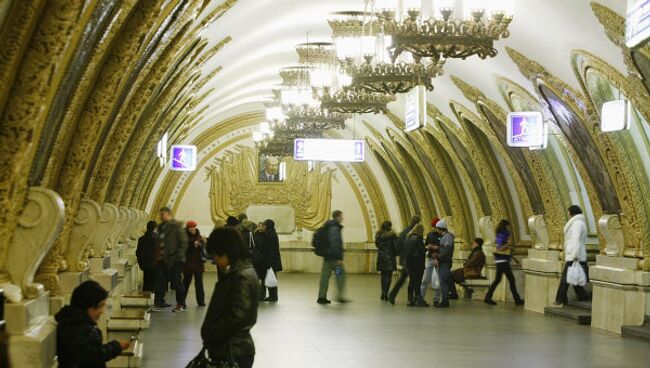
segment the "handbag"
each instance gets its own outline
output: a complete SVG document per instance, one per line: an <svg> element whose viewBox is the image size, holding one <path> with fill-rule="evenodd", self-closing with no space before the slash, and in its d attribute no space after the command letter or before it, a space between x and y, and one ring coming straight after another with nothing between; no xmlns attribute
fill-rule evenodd
<svg viewBox="0 0 650 368"><path fill-rule="evenodd" d="M566 280L569 285L576 286L585 286L587 283L587 279L584 270L581 265L578 261L574 261L572 265L568 267L567 274L567 280Z"/></svg>
<svg viewBox="0 0 650 368"><path fill-rule="evenodd" d="M239 365L236 363L232 354L232 348L230 339L228 343L228 348L229 352L228 357L224 360L216 362L210 359L207 353L207 349L203 347L197 356L189 362L186 368L239 368Z"/></svg>
<svg viewBox="0 0 650 368"><path fill-rule="evenodd" d="M431 273L431 288L434 289L439 289L440 287L438 271L436 267L433 267Z"/></svg>
<svg viewBox="0 0 650 368"><path fill-rule="evenodd" d="M273 288L278 287L278 281L276 276L275 273L271 267L267 271L265 279L265 286L269 288Z"/></svg>

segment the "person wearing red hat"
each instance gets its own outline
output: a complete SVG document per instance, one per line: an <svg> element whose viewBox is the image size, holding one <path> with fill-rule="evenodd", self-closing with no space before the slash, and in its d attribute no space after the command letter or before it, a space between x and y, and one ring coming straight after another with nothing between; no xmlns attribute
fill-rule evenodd
<svg viewBox="0 0 650 368"><path fill-rule="evenodd" d="M428 233L426 237L425 244L428 250L427 255L424 274L421 285L421 291L422 299L425 300L426 295L427 291L431 285L432 278L432 274L436 268L435 261L435 255L434 248L439 246L439 241L440 237L439 232L436 228L437 223L441 220L437 217L434 217L431 222L432 230ZM438 300L435 296L433 300Z"/></svg>
<svg viewBox="0 0 650 368"><path fill-rule="evenodd" d="M188 245L186 253L186 259L183 271L184 273L183 281L186 292L188 291L193 278L194 278L195 290L197 304L200 308L205 306L205 296L203 283L205 244L205 238L201 235L199 230L195 221L190 220L186 224L186 228L188 241Z"/></svg>

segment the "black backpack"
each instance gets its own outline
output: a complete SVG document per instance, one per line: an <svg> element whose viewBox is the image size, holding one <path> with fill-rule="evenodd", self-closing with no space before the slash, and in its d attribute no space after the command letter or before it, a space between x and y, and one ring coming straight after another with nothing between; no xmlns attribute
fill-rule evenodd
<svg viewBox="0 0 650 368"><path fill-rule="evenodd" d="M312 244L313 249L315 254L318 256L324 257L328 255L330 246L329 241L329 225L324 225L316 230L313 235Z"/></svg>

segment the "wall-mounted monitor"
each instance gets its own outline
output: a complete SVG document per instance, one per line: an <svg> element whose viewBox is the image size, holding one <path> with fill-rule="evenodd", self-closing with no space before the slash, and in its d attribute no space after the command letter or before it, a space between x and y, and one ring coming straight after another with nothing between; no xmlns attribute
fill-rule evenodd
<svg viewBox="0 0 650 368"><path fill-rule="evenodd" d="M513 112L508 114L507 121L507 142L508 146L513 147L538 148L545 148L548 136L546 127L541 112Z"/></svg>
<svg viewBox="0 0 650 368"><path fill-rule="evenodd" d="M405 126L404 130L407 132L413 131L423 126L426 121L426 90L424 86L417 86L406 94L405 103Z"/></svg>
<svg viewBox="0 0 650 368"><path fill-rule="evenodd" d="M617 100L604 103L601 110L601 132L611 132L629 129L631 116L631 106L628 100Z"/></svg>
<svg viewBox="0 0 650 368"><path fill-rule="evenodd" d="M625 31L626 47L633 48L643 45L650 37L650 0L628 0Z"/></svg>
<svg viewBox="0 0 650 368"><path fill-rule="evenodd" d="M197 160L197 150L196 146L190 145L171 145L171 165L170 169L176 171L192 171L196 170Z"/></svg>
<svg viewBox="0 0 650 368"><path fill-rule="evenodd" d="M304 139L300 138L294 140L294 159L300 161L319 161L342 162L364 162L365 145L363 140L326 139Z"/></svg>

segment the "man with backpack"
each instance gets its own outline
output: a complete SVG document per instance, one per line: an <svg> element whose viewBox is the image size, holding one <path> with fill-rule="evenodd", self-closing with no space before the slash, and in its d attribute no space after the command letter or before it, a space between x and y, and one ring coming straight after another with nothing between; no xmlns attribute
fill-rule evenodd
<svg viewBox="0 0 650 368"><path fill-rule="evenodd" d="M336 276L338 292L336 300L341 303L349 302L344 297L346 277L343 262L343 255L344 251L343 247L342 232L343 213L337 210L332 213L332 219L327 222L324 226L315 232L313 240L313 245L316 255L323 257L323 264L320 281L319 292L317 304L330 304L331 302L327 297L331 273L334 272Z"/></svg>

